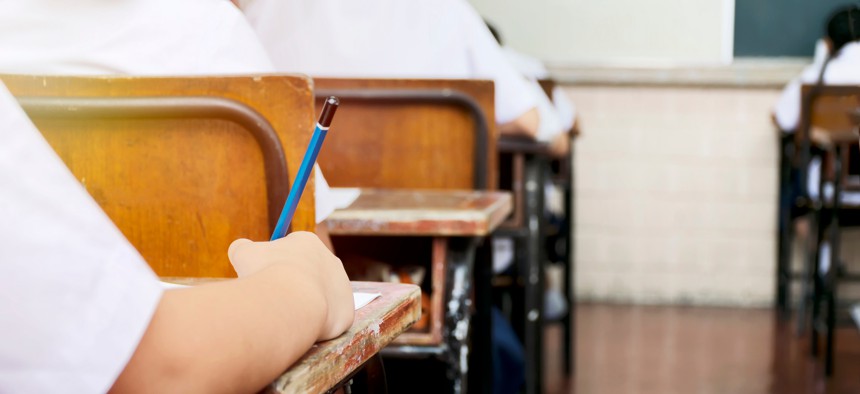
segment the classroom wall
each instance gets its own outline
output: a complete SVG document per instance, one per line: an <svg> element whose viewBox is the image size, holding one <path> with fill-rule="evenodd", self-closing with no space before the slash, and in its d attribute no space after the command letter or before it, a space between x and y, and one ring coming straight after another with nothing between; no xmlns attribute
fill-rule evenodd
<svg viewBox="0 0 860 394"><path fill-rule="evenodd" d="M571 98L577 105L584 134L576 142L575 254L577 298L584 300L642 303L764 306L772 304L775 286L778 139L768 115L779 94L779 89L583 86L566 88Z"/></svg>
<svg viewBox="0 0 860 394"><path fill-rule="evenodd" d="M604 0L600 1L580 0L469 0L483 16L498 27L507 44L518 50L538 57L553 66L568 66L578 64L660 65L727 63L732 57L734 18L734 0Z"/></svg>

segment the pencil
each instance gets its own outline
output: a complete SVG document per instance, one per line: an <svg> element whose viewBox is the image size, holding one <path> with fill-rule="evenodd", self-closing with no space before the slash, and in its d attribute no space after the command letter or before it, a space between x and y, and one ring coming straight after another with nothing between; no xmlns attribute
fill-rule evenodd
<svg viewBox="0 0 860 394"><path fill-rule="evenodd" d="M339 105L339 98L331 96L326 99L312 137L297 174L295 182L292 184L291 189L271 238L272 241L284 237L286 234L293 217L299 201L304 190L307 182L336 111Z"/></svg>

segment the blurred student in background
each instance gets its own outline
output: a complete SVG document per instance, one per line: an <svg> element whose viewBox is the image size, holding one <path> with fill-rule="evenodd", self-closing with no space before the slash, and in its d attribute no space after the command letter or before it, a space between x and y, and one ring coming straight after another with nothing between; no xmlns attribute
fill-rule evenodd
<svg viewBox="0 0 860 394"><path fill-rule="evenodd" d="M826 26L826 35L817 45L813 64L807 67L800 76L791 81L784 90L774 109L774 121L784 132L793 133L799 125L801 100L801 85L806 84L814 84L820 81L824 84L830 85L849 84L860 84L860 26L860 9L856 5L838 9L828 20Z"/></svg>
<svg viewBox="0 0 860 394"><path fill-rule="evenodd" d="M799 131L801 114L801 90L803 84L846 85L855 85L860 83L860 24L860 9L855 5L838 8L827 20L825 26L825 35L816 45L813 63L786 86L774 108L772 115L773 121L783 133L781 164L779 222L780 234L779 257L785 265L789 263L792 236L789 234L795 233L802 238L807 238L810 232L809 221L799 220L792 223L793 219L805 214L805 209L798 210L795 202L799 196L808 196L813 199L819 199L819 185L822 169L821 152L813 147L809 164L806 170L806 185L801 184L800 170L796 169L791 165L796 148L794 144L794 134ZM852 199L860 202L860 197L855 193L843 193L843 200ZM852 164L848 170L852 173L858 173L857 160L849 160ZM858 146L852 146L850 152L854 158L858 157ZM825 242L821 249L829 248ZM825 195L828 189L825 185Z"/></svg>
<svg viewBox="0 0 860 394"><path fill-rule="evenodd" d="M539 85L539 81L551 78L549 72L541 60L518 51L504 44L501 34L497 28L490 23L486 22L488 28L502 49L510 64L532 83L532 87L539 89L541 97L538 103L538 109L541 119L551 119L550 123L546 122L541 126L547 128L546 134L553 135L550 141L554 155L565 156L569 151L569 134L578 128L575 107L566 94L561 86L555 86L548 96Z"/></svg>
<svg viewBox="0 0 860 394"><path fill-rule="evenodd" d="M357 2L341 0L237 0L278 70L284 72L298 72L320 77L488 79L495 81L495 99L496 121L502 134L524 136L548 142L564 130L559 120L540 113L538 107L542 95L507 59L476 11L465 0L378 0Z"/></svg>

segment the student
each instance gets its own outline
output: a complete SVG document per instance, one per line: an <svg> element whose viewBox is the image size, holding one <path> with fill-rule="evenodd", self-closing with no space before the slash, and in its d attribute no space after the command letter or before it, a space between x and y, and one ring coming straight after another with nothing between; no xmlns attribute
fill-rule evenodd
<svg viewBox="0 0 860 394"><path fill-rule="evenodd" d="M554 155L560 157L567 156L569 152L569 133L574 131L578 127L574 105L568 98L561 86L555 86L550 95L546 95L539 83L540 80L550 78L549 72L542 62L538 59L515 50L509 46L505 46L498 30L491 23L484 21L497 43L501 46L505 56L512 66L531 82L533 87L540 90L540 99L538 105L538 110L542 120L552 119L541 123L541 127L551 128L554 136L550 143Z"/></svg>
<svg viewBox="0 0 860 394"><path fill-rule="evenodd" d="M254 392L264 387L297 360L314 342L340 336L351 324L354 316L351 286L340 262L312 233L296 233L275 242L234 241L227 253L241 279L183 289L163 290L156 276L61 161L0 82L0 206L0 338L0 393L27 393L61 391L76 393L117 392Z"/></svg>
<svg viewBox="0 0 860 394"><path fill-rule="evenodd" d="M814 84L819 82L830 85L841 84L860 84L860 29L860 9L856 6L847 6L835 11L826 23L826 35L817 45L813 64L807 67L802 74L787 85L777 103L772 114L774 123L785 133L783 144L788 146L787 151L791 151L792 135L799 126L801 106L801 85L806 84ZM816 156L811 159L808 170L807 185L800 185L798 174L793 174L782 180L780 208L780 228L788 225L785 220L797 196L801 194L804 186L807 190L806 194L813 198L818 198L819 190L818 186L821 168L821 158ZM784 156L782 166L786 168L789 158ZM799 230L803 233L807 233L802 224ZM852 194L846 193L846 197Z"/></svg>
<svg viewBox="0 0 860 394"><path fill-rule="evenodd" d="M322 77L491 79L495 82L496 99L495 104L496 118L501 134L526 136L549 142L558 130L540 127L542 120L538 114L538 102L541 97L524 77L512 67L475 10L463 0L377 0L367 1L327 0L238 0L240 5L279 71L299 72Z"/></svg>
<svg viewBox="0 0 860 394"><path fill-rule="evenodd" d="M848 6L836 10L827 20L825 37L817 43L813 63L804 70L802 74L787 85L773 110L772 119L783 133L782 142L780 192L778 223L780 233L779 258L782 264L787 264L790 257L792 232L805 239L811 232L810 222L803 220L793 220L809 212L804 208L798 209L796 203L798 196L807 196L815 200L819 199L819 181L821 176L822 160L819 153L813 148L809 164L806 170L806 185L802 185L801 171L792 167L792 154L795 150L794 143L794 134L800 126L801 102L801 85L806 84L848 85L860 83L860 9L856 6ZM856 193L845 192L843 196L843 202L857 201ZM829 245L825 242L821 245L822 259L829 259L828 254L823 252L829 249ZM832 190L825 184L825 195L831 194Z"/></svg>
<svg viewBox="0 0 860 394"><path fill-rule="evenodd" d="M785 133L793 133L799 125L801 98L801 85L818 83L823 66L827 63L822 82L829 85L850 84L860 84L860 27L860 9L856 5L840 9L829 18L826 28L827 32L823 45L819 45L817 49L814 63L806 68L801 75L790 82L784 90L774 109L774 121Z"/></svg>
<svg viewBox="0 0 860 394"><path fill-rule="evenodd" d="M173 76L252 74L268 74L276 72L274 66L241 12L230 2L222 0L152 0L76 1L34 0L22 1L0 0L0 73L15 74L60 75L103 75L116 74L146 76L158 75ZM316 176L316 219L319 224L335 209L352 202L338 199L330 193L327 183L317 167Z"/></svg>

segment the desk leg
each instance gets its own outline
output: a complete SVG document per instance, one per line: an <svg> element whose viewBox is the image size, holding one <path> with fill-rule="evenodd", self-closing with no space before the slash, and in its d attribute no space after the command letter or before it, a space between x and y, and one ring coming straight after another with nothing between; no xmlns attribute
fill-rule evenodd
<svg viewBox="0 0 860 394"><path fill-rule="evenodd" d="M565 192L565 217L567 229L565 236L565 259L564 264L566 268L564 272L563 287L568 305L567 317L563 323L563 343L565 347L563 352L564 372L568 376L575 372L575 361L573 353L576 345L575 329L576 319L576 310L574 284L575 266L574 231L575 227L574 196L575 186L574 145L572 140L568 160L568 183Z"/></svg>
<svg viewBox="0 0 860 394"><path fill-rule="evenodd" d="M387 394L388 392L386 377L381 355L377 353L369 359L350 376L345 379L334 387L326 392L326 394L334 394L342 392L344 394ZM261 391L261 394L274 394L279 392L270 386L267 390Z"/></svg>
<svg viewBox="0 0 860 394"><path fill-rule="evenodd" d="M472 307L472 275L476 246L476 242L472 239L451 238L447 240L448 246L447 283L450 285L446 301L446 321L443 336L448 351L442 356L448 365L448 376L452 381L453 388L452 392L456 394L466 392L468 385L470 342L470 330Z"/></svg>
<svg viewBox="0 0 860 394"><path fill-rule="evenodd" d="M366 393L371 394L387 394L388 392L386 377L383 363L381 355L377 354L367 361L364 367ZM358 390L353 389L353 393Z"/></svg>
<svg viewBox="0 0 860 394"><path fill-rule="evenodd" d="M474 287L475 307L474 322L472 328L471 343L472 349L469 360L469 366L471 373L471 377L469 381L469 392L474 393L492 394L493 390L494 376L492 353L492 319L491 315L492 299L492 243L490 238L485 238L477 249L477 253L474 268Z"/></svg>
<svg viewBox="0 0 860 394"><path fill-rule="evenodd" d="M843 167L842 144L836 144L834 158L834 187L832 207L832 217L829 234L831 242L830 266L825 276L825 286L827 309L825 363L825 373L829 378L834 372L834 351L836 316L837 288L839 273L842 268L840 250L841 239L840 222L839 218L841 206Z"/></svg>
<svg viewBox="0 0 860 394"><path fill-rule="evenodd" d="M525 350L526 382L525 393L530 394L540 394L542 390L542 351L544 284L545 279L543 266L544 262L543 234L544 202L544 182L545 164L544 159L539 156L530 156L526 162L525 174L526 186L526 216L528 232L527 243L527 257L524 261L525 267L520 267L525 281L525 328L524 332Z"/></svg>

